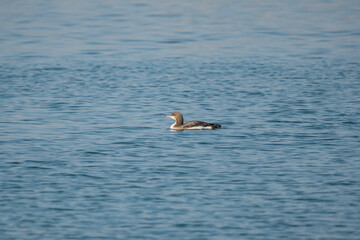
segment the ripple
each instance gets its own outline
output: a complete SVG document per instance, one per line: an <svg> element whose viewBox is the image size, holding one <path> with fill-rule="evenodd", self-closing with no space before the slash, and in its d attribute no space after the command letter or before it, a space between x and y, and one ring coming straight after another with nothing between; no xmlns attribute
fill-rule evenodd
<svg viewBox="0 0 360 240"><path fill-rule="evenodd" d="M302 2L298 4L258 1L210 1L206 3L191 1L154 1L143 3L81 1L35 2L29 1L25 4L3 3L0 28L2 49L0 53L0 183L0 223L3 239L118 239L288 239L356 239L359 235L358 220L359 178L360 135L359 120L359 64L357 23L360 18L353 1ZM170 121L164 115L174 111L183 112L186 121L199 120L223 124L220 131L193 131L173 132L169 130Z"/></svg>

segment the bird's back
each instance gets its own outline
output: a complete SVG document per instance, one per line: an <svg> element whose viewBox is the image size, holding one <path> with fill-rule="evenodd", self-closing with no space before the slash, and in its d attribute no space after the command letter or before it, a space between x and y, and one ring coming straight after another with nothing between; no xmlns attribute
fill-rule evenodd
<svg viewBox="0 0 360 240"><path fill-rule="evenodd" d="M221 125L217 124L215 124L199 121L193 121L186 123L181 126L185 129L210 129L221 128Z"/></svg>

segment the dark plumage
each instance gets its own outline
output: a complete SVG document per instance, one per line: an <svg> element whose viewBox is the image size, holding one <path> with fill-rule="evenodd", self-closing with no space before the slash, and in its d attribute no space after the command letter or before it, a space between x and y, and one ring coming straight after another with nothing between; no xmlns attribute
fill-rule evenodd
<svg viewBox="0 0 360 240"><path fill-rule="evenodd" d="M183 122L184 122L182 114L179 112L173 112L172 114L168 115L165 116L168 117L169 117L175 120L175 122L170 128L174 130L188 130L207 129L212 129L221 128L221 125L217 124L215 124L199 121L192 121L184 124Z"/></svg>

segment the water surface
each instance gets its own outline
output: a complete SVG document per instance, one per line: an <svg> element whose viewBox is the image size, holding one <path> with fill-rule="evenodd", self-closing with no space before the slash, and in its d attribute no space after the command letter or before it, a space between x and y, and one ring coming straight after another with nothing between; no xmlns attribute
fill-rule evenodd
<svg viewBox="0 0 360 240"><path fill-rule="evenodd" d="M311 1L270 3L266 1L131 1L1 1L0 13L0 239L359 239L360 211L360 137L360 58L359 3L355 1ZM179 110L187 121L199 120L222 124L223 128L211 131L191 131L175 132L168 130L173 121L163 116Z"/></svg>

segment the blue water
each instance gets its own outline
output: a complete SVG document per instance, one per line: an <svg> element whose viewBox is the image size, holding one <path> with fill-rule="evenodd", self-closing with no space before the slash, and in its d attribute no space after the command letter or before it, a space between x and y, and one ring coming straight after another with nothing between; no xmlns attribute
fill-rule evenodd
<svg viewBox="0 0 360 240"><path fill-rule="evenodd" d="M5 1L0 4L0 239L297 239L360 239L360 2L355 0L343 1L212 1ZM172 132L169 128L174 121L163 116L179 110L187 121L198 120L221 124L223 128L215 130Z"/></svg>

